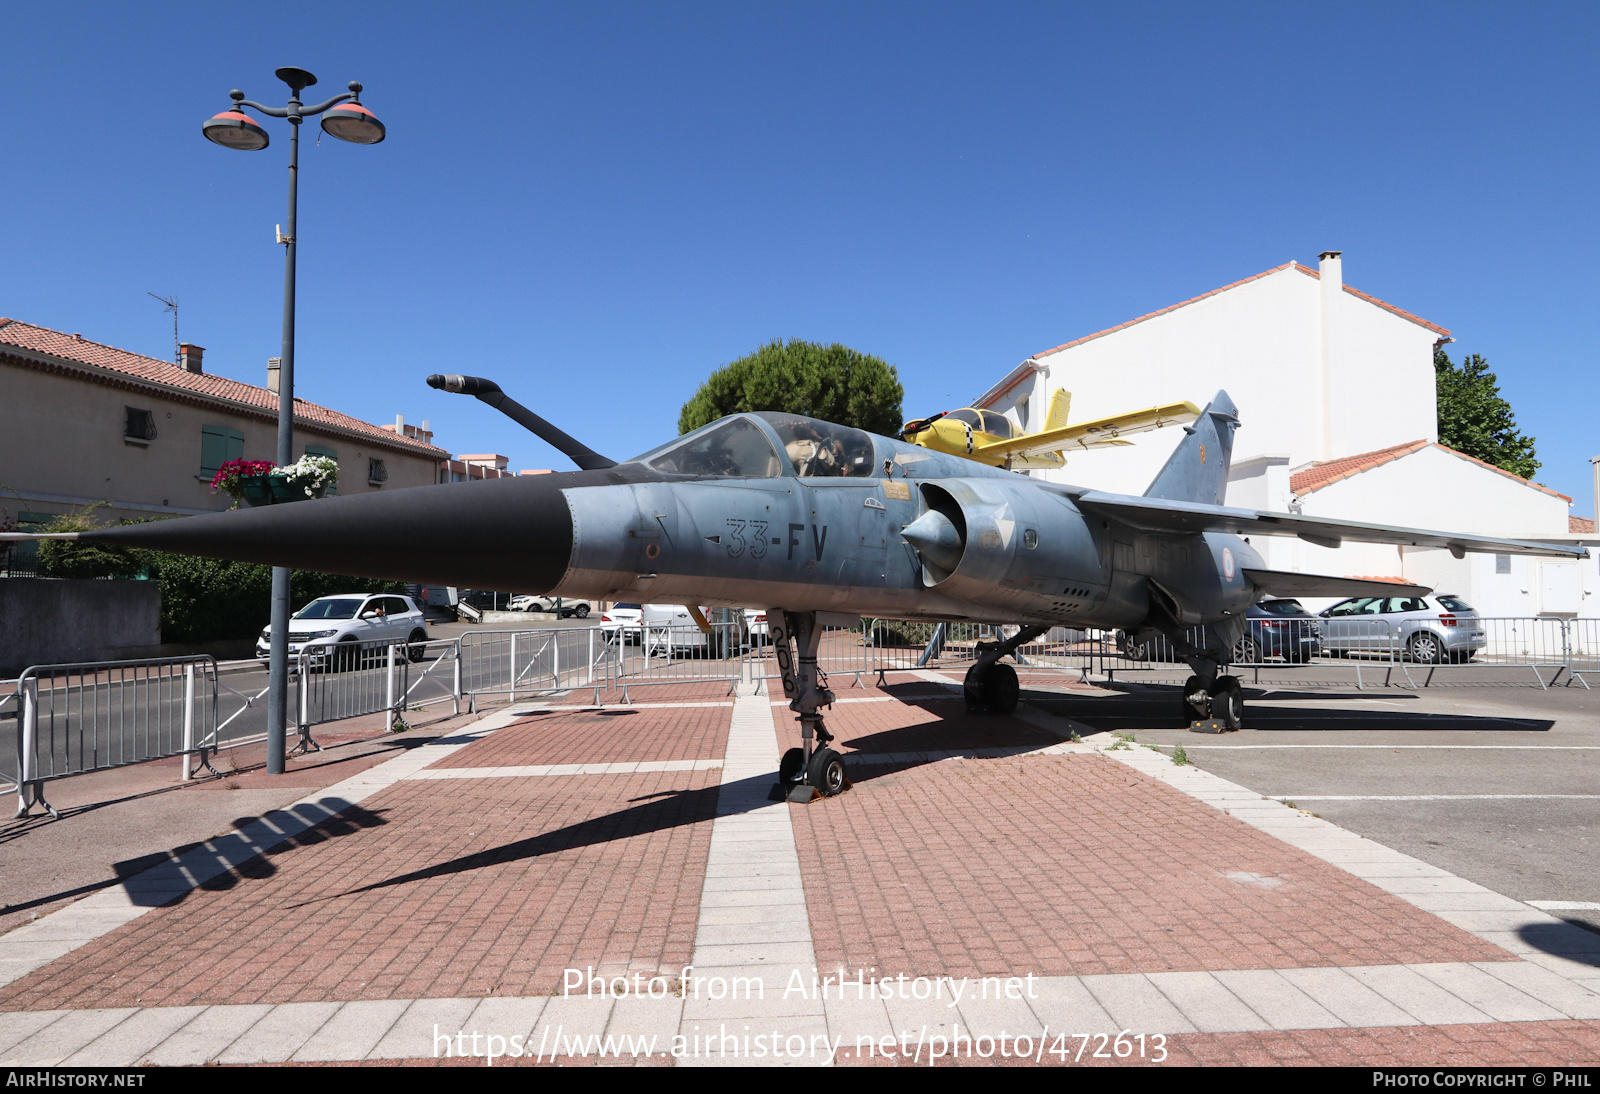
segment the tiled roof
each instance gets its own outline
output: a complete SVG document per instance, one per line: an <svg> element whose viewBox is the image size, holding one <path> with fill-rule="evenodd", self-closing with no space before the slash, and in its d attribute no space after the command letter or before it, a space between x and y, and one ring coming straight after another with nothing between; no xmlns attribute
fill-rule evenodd
<svg viewBox="0 0 1600 1094"><path fill-rule="evenodd" d="M1278 272L1293 269L1320 280L1320 272L1294 262L1290 262L1119 324L1035 354L1018 366L972 405L979 408L986 408L1001 399L1033 372L1033 363L1039 359L1088 342L1171 312ZM1343 290L1365 301L1437 333L1442 337L1449 337L1448 330L1345 284Z"/></svg>
<svg viewBox="0 0 1600 1094"><path fill-rule="evenodd" d="M1392 583L1402 585L1411 585L1414 583L1405 578L1387 575L1343 575L1347 578L1352 579Z"/></svg>
<svg viewBox="0 0 1600 1094"><path fill-rule="evenodd" d="M9 346L55 360L42 362L33 356L9 355L22 363L53 365L70 372L73 364L87 366L83 373L114 382L121 380L131 386L160 389L201 402L227 406L231 410L276 420L279 400L277 393L220 376L192 373L175 364L86 340L75 334L69 334L0 317L0 354ZM314 428L320 425L343 434L355 434L374 443L428 457L444 458L447 451L324 407L298 398L294 401L296 424Z"/></svg>
<svg viewBox="0 0 1600 1094"><path fill-rule="evenodd" d="M1569 515L1568 521L1569 525L1569 533L1594 533L1596 529L1596 522L1592 519Z"/></svg>
<svg viewBox="0 0 1600 1094"><path fill-rule="evenodd" d="M1562 499L1570 504L1572 499L1549 488L1438 443L1418 440L1404 444L1353 456L1311 464L1291 476L1291 492L1297 496L1303 496L1334 483L1429 447L1435 448L1458 458L1475 464L1529 487Z"/></svg>

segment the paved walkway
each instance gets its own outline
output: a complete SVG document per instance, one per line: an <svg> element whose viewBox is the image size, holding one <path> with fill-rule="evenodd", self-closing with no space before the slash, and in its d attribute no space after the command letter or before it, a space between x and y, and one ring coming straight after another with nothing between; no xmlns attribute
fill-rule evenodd
<svg viewBox="0 0 1600 1094"><path fill-rule="evenodd" d="M617 711L562 704L503 711L399 756L0 938L0 1062L35 1065L301 1061L610 1062L705 1064L1093 1063L1592 1064L1600 1061L1600 936L1160 754L1026 708L1013 718L968 718L943 674L891 674L888 688L853 690L829 715L857 785L850 793L805 807L769 801L777 755L795 733L788 712L763 692L718 702L698 695Z"/></svg>

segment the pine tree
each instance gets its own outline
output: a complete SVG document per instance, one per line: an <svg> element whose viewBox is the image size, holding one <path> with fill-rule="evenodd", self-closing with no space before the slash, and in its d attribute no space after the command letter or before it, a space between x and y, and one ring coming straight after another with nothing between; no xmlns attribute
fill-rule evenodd
<svg viewBox="0 0 1600 1094"><path fill-rule="evenodd" d="M776 340L714 372L682 408L678 427L683 434L726 415L754 411L780 411L805 415L883 435L896 435L902 423L903 388L893 367L880 358L860 353L840 344L824 345L794 340Z"/></svg>
<svg viewBox="0 0 1600 1094"><path fill-rule="evenodd" d="M1509 404L1500 394L1496 375L1488 370L1488 363L1476 353L1466 358L1458 367L1441 348L1435 348L1436 387L1439 443L1524 478L1530 478L1541 465L1535 457L1535 438L1518 433L1514 414Z"/></svg>

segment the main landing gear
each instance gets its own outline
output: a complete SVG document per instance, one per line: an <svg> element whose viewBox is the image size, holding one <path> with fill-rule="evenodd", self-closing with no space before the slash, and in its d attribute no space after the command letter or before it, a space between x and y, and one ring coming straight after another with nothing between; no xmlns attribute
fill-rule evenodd
<svg viewBox="0 0 1600 1094"><path fill-rule="evenodd" d="M801 725L802 746L788 750L780 760L778 785L774 788L773 799L804 803L841 794L851 788L840 753L826 746L835 738L826 729L819 707L831 706L835 699L817 665L817 652L822 634L815 612L792 613L768 610L770 638L782 677L784 692ZM792 638L798 647L798 659L791 644Z"/></svg>
<svg viewBox="0 0 1600 1094"><path fill-rule="evenodd" d="M1017 649L1047 631L1047 626L1022 627L1012 638L999 642L981 642L977 644L978 659L968 670L964 678L963 693L969 715L986 712L1002 714L1012 713L1018 705L1020 689L1016 672L1012 666L998 663L1001 657L1014 654Z"/></svg>
<svg viewBox="0 0 1600 1094"><path fill-rule="evenodd" d="M1192 731L1219 733L1242 729L1243 707L1242 687L1238 679L1230 675L1218 675L1218 662L1196 657L1189 661L1196 674L1189 677L1183 688L1183 718Z"/></svg>

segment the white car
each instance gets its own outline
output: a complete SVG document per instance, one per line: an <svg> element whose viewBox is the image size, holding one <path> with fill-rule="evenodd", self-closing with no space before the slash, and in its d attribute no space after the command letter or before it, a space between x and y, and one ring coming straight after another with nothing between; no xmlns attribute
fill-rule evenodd
<svg viewBox="0 0 1600 1094"><path fill-rule="evenodd" d="M513 597L507 607L512 611L558 613L558 599L553 597L537 596L524 594ZM561 598L559 602L559 618L577 617L581 619L589 616L592 609L588 602L571 598Z"/></svg>
<svg viewBox="0 0 1600 1094"><path fill-rule="evenodd" d="M608 640L613 641L620 640L627 644L637 644L642 640L643 628L643 610L640 604L620 603L614 605L601 615L600 625Z"/></svg>
<svg viewBox="0 0 1600 1094"><path fill-rule="evenodd" d="M769 624L766 611L756 609L744 608L745 628L752 647L769 644L770 638Z"/></svg>
<svg viewBox="0 0 1600 1094"><path fill-rule="evenodd" d="M429 640L421 608L410 597L390 594L364 594L356 593L323 597L306 605L292 616L289 625L289 656L294 662L304 647L330 647L325 651L317 649L309 657L315 664L326 664L335 657L337 646L344 645L353 647L361 643L421 643ZM271 629L270 623L261 633L256 645L256 656L264 662L269 658ZM414 646L407 651L412 661L420 661L424 653L420 646Z"/></svg>

